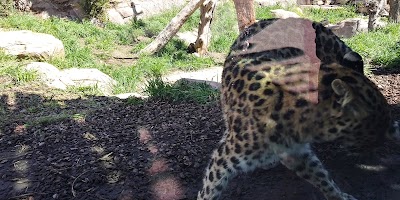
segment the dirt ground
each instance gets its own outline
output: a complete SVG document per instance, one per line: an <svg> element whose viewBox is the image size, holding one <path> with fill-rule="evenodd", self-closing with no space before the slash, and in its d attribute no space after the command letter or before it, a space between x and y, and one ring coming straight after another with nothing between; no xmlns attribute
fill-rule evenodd
<svg viewBox="0 0 400 200"><path fill-rule="evenodd" d="M104 97L93 97L64 100L54 93L43 95L33 89L21 88L16 90L0 92L0 199L25 199L29 200L50 199L82 199L157 200L194 199L201 186L201 178L211 152L222 135L224 127L218 102L203 105L192 103L170 103L151 100L142 104L136 104L131 101ZM400 200L400 146L387 142L383 147L365 157L346 157L332 144L322 144L315 147L318 154L342 189L360 200ZM240 175L232 181L224 195L224 200L324 200L319 191L282 166L269 170L257 170L252 173ZM396 118L400 120L400 75L398 71L375 71L372 77L393 106Z"/></svg>

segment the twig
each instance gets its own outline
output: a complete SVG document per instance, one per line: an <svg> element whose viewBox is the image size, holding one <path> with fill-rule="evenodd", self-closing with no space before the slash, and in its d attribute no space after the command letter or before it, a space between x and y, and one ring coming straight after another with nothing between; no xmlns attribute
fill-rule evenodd
<svg viewBox="0 0 400 200"><path fill-rule="evenodd" d="M129 60L127 59L132 60L139 59L139 57L138 56L128 57L121 57L113 56L114 59Z"/></svg>
<svg viewBox="0 0 400 200"><path fill-rule="evenodd" d="M77 176L74 180L71 187L71 191L73 196L76 197L76 193L74 189L74 186L77 179L84 174L88 172L89 171L86 171L82 173Z"/></svg>

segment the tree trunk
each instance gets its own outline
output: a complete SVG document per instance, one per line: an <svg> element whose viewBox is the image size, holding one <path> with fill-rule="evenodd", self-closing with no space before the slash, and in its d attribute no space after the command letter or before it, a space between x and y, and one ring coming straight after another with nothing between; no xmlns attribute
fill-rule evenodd
<svg viewBox="0 0 400 200"><path fill-rule="evenodd" d="M132 18L134 22L137 22L137 19L138 15L143 14L143 11L138 12L136 8L136 6L134 2L133 1L133 0L131 2L131 7L133 12L133 16Z"/></svg>
<svg viewBox="0 0 400 200"><path fill-rule="evenodd" d="M201 56L205 54L207 52L209 44L211 37L211 28L210 26L212 21L213 15L214 10L218 1L219 0L205 0L202 4L200 8L201 13L200 17L200 21L198 31L198 35L196 40L195 43L191 43L188 48L189 52L192 53L196 52Z"/></svg>
<svg viewBox="0 0 400 200"><path fill-rule="evenodd" d="M392 22L399 23L400 21L400 5L399 0L390 0L389 2L390 6L389 17Z"/></svg>
<svg viewBox="0 0 400 200"><path fill-rule="evenodd" d="M142 50L139 52L142 53L153 54L157 52L166 45L171 38L178 32L180 28L194 12L201 4L205 0L191 0L171 21L159 34L153 42L152 42Z"/></svg>
<svg viewBox="0 0 400 200"><path fill-rule="evenodd" d="M369 15L368 27L368 31L372 31L373 30L377 27L377 23L379 19L380 14L382 10L383 9L384 9L385 0L377 0L369 3L368 7Z"/></svg>
<svg viewBox="0 0 400 200"><path fill-rule="evenodd" d="M238 24L239 28L239 31L242 31L247 27L255 23L255 15L254 4L254 0L234 0L235 7L237 15Z"/></svg>

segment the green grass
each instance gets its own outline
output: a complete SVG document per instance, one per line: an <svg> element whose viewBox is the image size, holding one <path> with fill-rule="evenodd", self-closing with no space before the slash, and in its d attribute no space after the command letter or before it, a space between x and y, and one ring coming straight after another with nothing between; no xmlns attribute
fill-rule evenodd
<svg viewBox="0 0 400 200"><path fill-rule="evenodd" d="M44 126L60 122L62 121L71 120L71 119L76 121L80 120L84 120L85 116L85 114L81 114L77 113L78 114L63 113L59 113L61 114L55 114L44 116L38 117L30 120L24 125L25 127Z"/></svg>
<svg viewBox="0 0 400 200"><path fill-rule="evenodd" d="M231 45L238 35L236 13L233 2L229 1L229 2L219 5L214 13L214 17L212 27L212 36L211 40L210 51L223 53L227 53ZM255 5L256 13L256 19L266 19L273 18L273 15L271 14L271 10L278 9L282 9L297 13L302 17L317 21L327 20L331 23L336 23L343 20L347 18L362 17L355 13L355 8L350 6L343 7L343 9L305 9L304 8L302 12L297 6L291 6L285 7L278 5L268 7Z"/></svg>
<svg viewBox="0 0 400 200"><path fill-rule="evenodd" d="M283 7L283 6L277 4L277 5L267 7L265 6L256 6L256 19L269 19L274 17L271 12L271 10L278 9L283 9L289 11L294 12L300 15L301 14L299 11L298 7L294 6Z"/></svg>
<svg viewBox="0 0 400 200"><path fill-rule="evenodd" d="M366 62L367 66L375 65L390 67L394 67L399 66L400 62L400 24L389 24L388 26L371 32L358 34L351 38L344 40L353 50L357 52L363 57Z"/></svg>
<svg viewBox="0 0 400 200"><path fill-rule="evenodd" d="M331 23L337 23L345 19L350 18L362 17L362 15L356 13L356 8L352 6L345 6L340 9L310 9L312 8L303 9L303 14L300 14L300 16L319 22L324 20L328 20L330 24Z"/></svg>
<svg viewBox="0 0 400 200"><path fill-rule="evenodd" d="M0 25L1 29L29 30L51 34L62 41L65 47L66 56L62 59L46 60L60 69L73 68L96 68L112 77L118 82L114 89L114 94L136 91L147 78L177 70L194 70L217 65L211 58L200 58L186 53L187 45L174 37L161 51L154 55L142 55L128 63L109 62L112 58L112 52L121 48L129 48L127 52L136 53L145 47L170 21L181 9L176 8L157 16L124 25L105 23L104 28L96 27L86 20L80 23L57 18L41 19L30 15L11 12L8 16L0 18ZM394 66L399 63L399 26L391 25L387 28L370 33L361 34L345 41L354 49L361 54L369 64ZM212 35L209 51L221 53L228 53L230 46L239 34L237 29L236 12L232 1L218 5L214 13L214 18L211 25ZM14 57L0 53L0 76L10 77L16 83L25 83L36 79L37 75L31 72L27 72L22 68L29 60L19 60ZM359 17L354 11L354 7L346 7L342 9L329 10L317 9L305 9L301 13L297 7L289 7L284 9L295 12L304 17L317 21L327 20L331 23L335 23L346 18ZM198 27L200 12L196 11L182 27L180 31L192 31ZM265 7L256 6L256 19L272 18L270 10L284 8L279 6ZM68 92L73 92L90 95L98 95L94 88L70 88ZM173 86L165 85L166 90L173 94L187 98L182 94L177 94ZM144 41L143 37L151 37Z"/></svg>
<svg viewBox="0 0 400 200"><path fill-rule="evenodd" d="M79 94L86 96L94 96L101 95L101 93L98 89L97 87L81 86L78 86L74 87L69 87L67 91L68 92Z"/></svg>
<svg viewBox="0 0 400 200"><path fill-rule="evenodd" d="M233 42L239 34L236 13L234 6L232 1L228 1L228 2L221 5L217 6L214 12L214 17L211 26L211 31L212 35L211 39L211 43L209 47L209 51L217 52L222 53L228 53L229 49Z"/></svg>
<svg viewBox="0 0 400 200"><path fill-rule="evenodd" d="M60 69L73 68L96 68L109 75L118 82L113 93L133 92L137 87L146 77L154 72L161 73L165 73L172 70L191 70L213 66L215 63L209 58L199 58L186 53L187 46L175 38L167 44L167 46L155 55L149 56L142 56L137 60L133 60L132 64L125 65L107 63L107 60L112 59L112 52L117 49L123 47L131 46L133 52L137 51L146 46L149 42L138 42L138 38L144 36L148 37L157 35L169 22L179 10L175 9L158 16L124 25L118 25L106 23L104 28L97 27L86 21L79 23L58 18L42 19L26 14L14 13L4 18L0 18L0 25L3 29L20 30L29 30L53 35L62 41L64 45L66 54L65 58L48 60L47 61ZM185 24L184 29L198 28L196 27L189 27L190 23L193 25L199 21L193 15L187 24Z"/></svg>
<svg viewBox="0 0 400 200"><path fill-rule="evenodd" d="M55 65L60 68L69 68L73 67L88 68L93 67L98 65L98 61L102 56L106 58L107 56L116 44L125 44L127 39L121 41L121 30L116 26L111 26L106 29L102 29L95 26L86 21L79 23L57 18L51 18L46 20L25 14L13 14L6 18L0 18L0 27L7 29L30 30L37 32L50 34L61 40L64 44L66 55L65 59L52 60L50 63Z"/></svg>
<svg viewBox="0 0 400 200"><path fill-rule="evenodd" d="M204 83L191 83L184 81L180 81L179 83L171 84L163 82L160 77L156 77L149 80L148 85L145 91L151 98L155 98L161 100L173 102L187 101L192 102L202 103L202 104L216 101L219 97L219 91Z"/></svg>
<svg viewBox="0 0 400 200"><path fill-rule="evenodd" d="M27 83L33 81L37 79L37 73L32 71L28 71L24 69L24 63L18 62L17 63L17 58L14 56L7 55L2 51L0 51L0 79L2 78L11 80L11 82L7 84L8 83L2 83L0 87L4 89L5 88L16 84L20 84Z"/></svg>
<svg viewBox="0 0 400 200"><path fill-rule="evenodd" d="M135 97L130 97L126 99L126 104L131 105L140 105L144 103L145 101L144 99Z"/></svg>

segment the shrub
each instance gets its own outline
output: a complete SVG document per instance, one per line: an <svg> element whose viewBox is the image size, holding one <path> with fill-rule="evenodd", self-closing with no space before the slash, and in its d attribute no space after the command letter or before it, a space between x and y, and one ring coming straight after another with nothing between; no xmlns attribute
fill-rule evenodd
<svg viewBox="0 0 400 200"><path fill-rule="evenodd" d="M105 21L105 8L107 8L109 3L109 1L107 0L82 0L82 2L81 3L85 12L88 16L90 18L97 18L103 21Z"/></svg>
<svg viewBox="0 0 400 200"><path fill-rule="evenodd" d="M14 8L14 1L12 0L0 0L0 17L5 16L7 16Z"/></svg>

